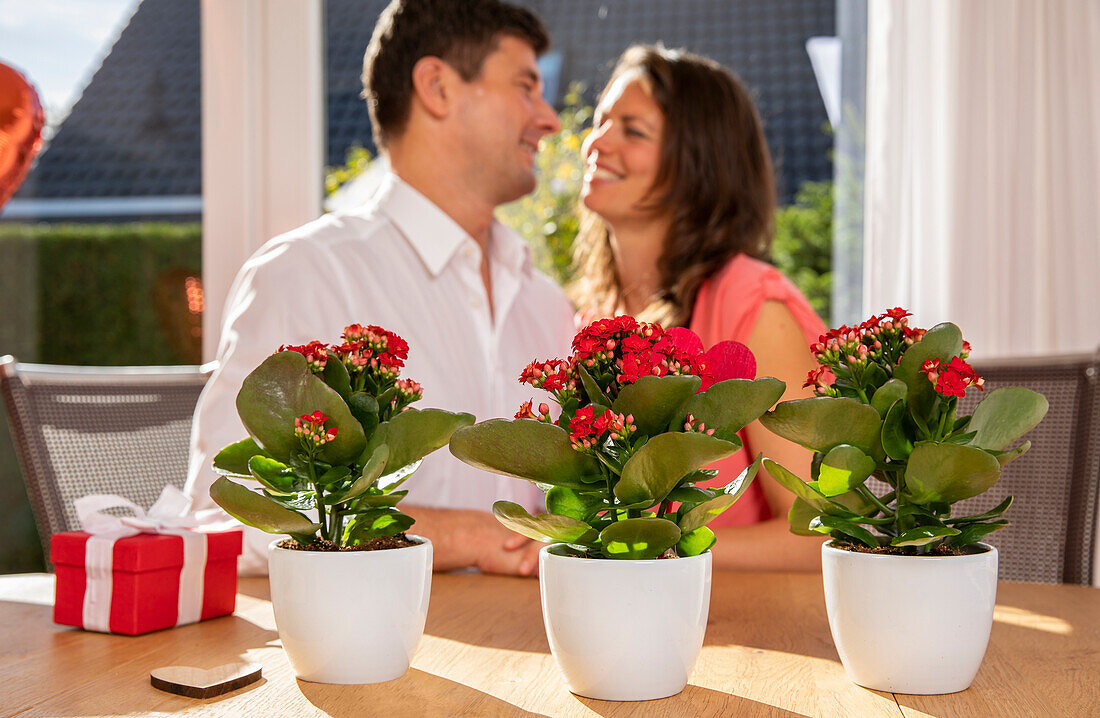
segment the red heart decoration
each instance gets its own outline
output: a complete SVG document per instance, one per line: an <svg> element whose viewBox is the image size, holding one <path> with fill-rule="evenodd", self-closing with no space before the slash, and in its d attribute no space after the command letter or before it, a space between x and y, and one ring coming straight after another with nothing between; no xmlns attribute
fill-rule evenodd
<svg viewBox="0 0 1100 718"><path fill-rule="evenodd" d="M8 65L0 63L0 209L21 184L30 168L33 160L41 146L41 133L45 120L44 113L36 91L23 75Z"/></svg>
<svg viewBox="0 0 1100 718"><path fill-rule="evenodd" d="M722 341L711 348L705 355L709 370L710 377L705 378L700 390L704 391L714 383L732 378L754 379L756 374L756 360L750 349L740 342L732 341Z"/></svg>

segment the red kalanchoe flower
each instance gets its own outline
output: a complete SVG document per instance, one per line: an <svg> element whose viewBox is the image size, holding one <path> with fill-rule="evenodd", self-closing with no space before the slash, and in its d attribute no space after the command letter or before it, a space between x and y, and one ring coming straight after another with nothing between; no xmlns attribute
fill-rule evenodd
<svg viewBox="0 0 1100 718"><path fill-rule="evenodd" d="M533 409L533 400L528 400L523 403L513 418L520 419L533 419L546 423L550 423L549 406L545 403L540 403L538 407L538 414Z"/></svg>
<svg viewBox="0 0 1100 718"><path fill-rule="evenodd" d="M971 386L975 386L984 391L984 381L968 363L958 357L953 357L950 361L945 363L938 359L927 360L921 366L920 371L926 374L934 386L935 391L945 396L963 397L967 388Z"/></svg>
<svg viewBox="0 0 1100 718"><path fill-rule="evenodd" d="M314 340L305 345L283 345L279 347L278 352L289 351L296 352L303 355L307 361L310 369L314 372L319 372L323 370L327 361L327 346L319 341Z"/></svg>
<svg viewBox="0 0 1100 718"><path fill-rule="evenodd" d="M417 401L422 398L423 394L422 386L417 382L411 379L401 379L396 382L396 399L400 399L402 403L411 403Z"/></svg>
<svg viewBox="0 0 1100 718"><path fill-rule="evenodd" d="M683 428L685 433L702 433L708 435L712 435L716 432L714 428L707 429L704 421L697 421L693 415L689 413L685 418Z"/></svg>
<svg viewBox="0 0 1100 718"><path fill-rule="evenodd" d="M938 376L935 386L935 391L945 396L964 397L967 385L966 381L957 372L950 370L943 370Z"/></svg>
<svg viewBox="0 0 1100 718"><path fill-rule="evenodd" d="M595 434L593 424L594 416L594 410L592 404L577 410L569 423L571 441L576 449L590 448L594 443L593 438Z"/></svg>
<svg viewBox="0 0 1100 718"><path fill-rule="evenodd" d="M520 407L513 417L516 419L537 419L537 417L532 410L533 400L526 400Z"/></svg>
<svg viewBox="0 0 1100 718"><path fill-rule="evenodd" d="M654 375L655 371L660 375L660 367L653 364L648 350L644 352L625 353L618 363L619 372L615 379L622 385L632 384L642 377Z"/></svg>
<svg viewBox="0 0 1100 718"><path fill-rule="evenodd" d="M325 416L318 410L311 414L299 416L295 420L294 434L298 436L307 451L311 452L335 439L338 430L335 426L326 430L323 424L331 418Z"/></svg>
<svg viewBox="0 0 1100 718"><path fill-rule="evenodd" d="M347 368L350 374L355 375L368 365L373 355L373 351L364 340L346 342L332 347L332 351L338 356Z"/></svg>
<svg viewBox="0 0 1100 718"><path fill-rule="evenodd" d="M912 313L900 307L894 307L896 308L889 309L883 314L883 318L889 318L895 322L899 322L908 317L912 316Z"/></svg>
<svg viewBox="0 0 1100 718"><path fill-rule="evenodd" d="M803 388L813 387L815 394L821 396L827 396L835 394L831 386L835 378L827 366L822 365L814 369L809 371L806 382L803 384Z"/></svg>
<svg viewBox="0 0 1100 718"><path fill-rule="evenodd" d="M702 342L696 333L685 327L673 327L665 331L665 336L667 336L677 350L689 355L698 355L704 353L704 347Z"/></svg>

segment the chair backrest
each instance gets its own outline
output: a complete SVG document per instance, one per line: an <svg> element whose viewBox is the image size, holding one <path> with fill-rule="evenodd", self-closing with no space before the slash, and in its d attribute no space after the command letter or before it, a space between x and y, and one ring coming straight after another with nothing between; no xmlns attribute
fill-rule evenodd
<svg viewBox="0 0 1100 718"><path fill-rule="evenodd" d="M197 400L214 366L126 367L85 367L26 364L7 356L0 358L0 384L10 427L48 565L51 534L80 528L73 500L94 493L117 494L147 509L168 483L183 488L187 472L192 418Z"/></svg>
<svg viewBox="0 0 1100 718"><path fill-rule="evenodd" d="M975 368L985 380L985 393L971 390L960 403L959 415L972 413L976 403L992 390L1004 386L1023 386L1046 396L1050 407L1044 420L1024 438L1033 442L1027 454L1004 468L1000 481L985 493L957 504L952 513L957 516L975 514L993 507L1010 495L1015 498L1006 515L1010 525L988 536L986 540L1000 549L1000 578L1012 580L1090 585L1093 577L1093 561L1097 538L1097 503L1100 473L1100 354L1041 357L975 362Z"/></svg>

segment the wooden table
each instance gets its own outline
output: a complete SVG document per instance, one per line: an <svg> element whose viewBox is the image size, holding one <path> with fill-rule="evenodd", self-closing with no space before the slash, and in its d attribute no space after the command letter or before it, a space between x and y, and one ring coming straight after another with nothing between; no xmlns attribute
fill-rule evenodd
<svg viewBox="0 0 1100 718"><path fill-rule="evenodd" d="M965 692L943 696L890 695L865 689L847 681L829 635L820 576L797 574L716 574L705 645L686 691L672 698L641 703L603 702L569 694L547 648L536 580L461 574L435 576L425 635L407 676L384 684L352 686L314 684L296 680L279 643L265 579L242 579L236 615L137 637L103 635L52 624L53 576L41 574L0 576L0 716L210 715L215 716L628 716L960 716L1100 716L1100 591L1089 587L1001 583L990 646L974 685ZM195 700L161 692L149 686L150 670L171 664L209 668L239 659L263 664L262 681L218 698Z"/></svg>

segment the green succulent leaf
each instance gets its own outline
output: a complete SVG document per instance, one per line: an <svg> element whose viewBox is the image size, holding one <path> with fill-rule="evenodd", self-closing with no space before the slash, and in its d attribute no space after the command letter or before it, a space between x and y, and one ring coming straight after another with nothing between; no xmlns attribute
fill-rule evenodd
<svg viewBox="0 0 1100 718"><path fill-rule="evenodd" d="M711 548L716 542L716 538L712 530L705 526L702 526L689 533L683 534L676 545L676 552L681 557L687 557L701 555Z"/></svg>
<svg viewBox="0 0 1100 718"><path fill-rule="evenodd" d="M694 396L701 383L700 377L687 375L671 375L662 377L647 376L621 388L618 396L612 405L612 410L623 415L633 415L635 424L639 433L649 436L656 435L666 430L669 424L682 408L686 402Z"/></svg>
<svg viewBox="0 0 1100 718"><path fill-rule="evenodd" d="M555 542L584 545L593 542L598 534L585 522L568 516L552 514L531 515L520 505L507 501L497 501L493 507L493 512L500 522L513 531L536 541Z"/></svg>
<svg viewBox="0 0 1100 718"><path fill-rule="evenodd" d="M883 420L881 438L883 449L888 457L897 461L903 461L907 460L913 448L913 443L907 430L907 423L909 419L909 412L905 400L897 400L888 410Z"/></svg>
<svg viewBox="0 0 1100 718"><path fill-rule="evenodd" d="M947 518L946 523L958 526L962 524L989 520L998 518L1007 510L1013 501L1013 497L1009 496L995 507L985 512L979 514L948 519Z"/></svg>
<svg viewBox="0 0 1100 718"><path fill-rule="evenodd" d="M379 424L379 407L375 398L366 392L358 391L350 394L347 403L354 417L361 423L365 436L370 436Z"/></svg>
<svg viewBox="0 0 1100 718"><path fill-rule="evenodd" d="M971 442L972 446L995 451L1000 451L1035 427L1045 415L1049 406L1047 399L1041 394L1022 387L1004 387L992 391L976 407L970 422L969 429L978 433Z"/></svg>
<svg viewBox="0 0 1100 718"><path fill-rule="evenodd" d="M935 398L933 384L920 369L924 362L931 359L949 360L960 353L962 349L962 336L958 327L950 323L942 323L927 331L921 340L913 344L902 356L898 366L894 370L894 377L904 381L908 389L906 399L908 405L913 412L923 417L927 417Z"/></svg>
<svg viewBox="0 0 1100 718"><path fill-rule="evenodd" d="M373 538L385 536L392 536L402 533L410 528L415 523L413 518L390 507L367 509L369 510L358 513L345 530L345 535L351 545L357 545L368 541Z"/></svg>
<svg viewBox="0 0 1100 718"><path fill-rule="evenodd" d="M772 432L811 450L826 452L839 444L851 444L874 458L883 456L879 436L882 420L874 408L855 399L843 397L814 397L800 400L782 402L774 409L761 417L761 423Z"/></svg>
<svg viewBox="0 0 1100 718"><path fill-rule="evenodd" d="M1026 441L1010 450L1001 452L993 452L999 463L1003 467L1014 461L1027 452L1031 447L1031 441Z"/></svg>
<svg viewBox="0 0 1100 718"><path fill-rule="evenodd" d="M611 402L607 395L603 392L599 385L584 367L579 365L576 366L580 378L582 386L591 403L600 406L607 407Z"/></svg>
<svg viewBox="0 0 1100 718"><path fill-rule="evenodd" d="M355 504L357 510L380 507L395 507L408 494L407 490L388 493L369 493L359 497Z"/></svg>
<svg viewBox="0 0 1100 718"><path fill-rule="evenodd" d="M213 459L213 467L218 474L246 478L251 477L248 463L251 458L258 455L268 458L272 458L269 454L259 447L252 438L248 437L222 449Z"/></svg>
<svg viewBox="0 0 1100 718"><path fill-rule="evenodd" d="M969 432L967 433L954 435L950 436L944 440L946 443L965 444L969 444L978 432Z"/></svg>
<svg viewBox="0 0 1100 718"><path fill-rule="evenodd" d="M301 511L310 511L317 508L316 495L314 491L310 490L301 491L288 494L273 492L266 489L261 489L264 496L273 500L277 503L285 508Z"/></svg>
<svg viewBox="0 0 1100 718"><path fill-rule="evenodd" d="M337 503L344 503L362 495L374 486L385 466L389 455L389 446L382 443L369 458L360 475L344 495Z"/></svg>
<svg viewBox="0 0 1100 718"><path fill-rule="evenodd" d="M819 513L843 516L852 514L846 508L829 500L821 491L814 486L807 483L781 465L769 459L764 459L764 465L770 476L800 499L811 506Z"/></svg>
<svg viewBox="0 0 1100 718"><path fill-rule="evenodd" d="M708 464L731 455L739 449L739 445L716 437L693 433L664 433L653 437L629 458L623 468L621 476L614 488L614 495L624 503L657 502L665 499L685 475Z"/></svg>
<svg viewBox="0 0 1100 718"><path fill-rule="evenodd" d="M714 498L721 494L721 492L713 489L708 489L691 486L685 486L681 483L679 487L670 492L667 498L670 501L692 504L696 504L704 502Z"/></svg>
<svg viewBox="0 0 1100 718"><path fill-rule="evenodd" d="M809 524L817 516L828 515L812 506L800 498L796 498L788 514L788 518L791 532L799 535L816 536L820 533L810 529ZM848 510L850 517L862 517L867 516L874 512L876 506L857 491L852 491L829 499L834 503Z"/></svg>
<svg viewBox="0 0 1100 718"><path fill-rule="evenodd" d="M281 462L262 455L255 455L248 462L248 468L252 478L258 481L264 486L275 492L284 494L296 492L305 487L305 482L300 481L291 468Z"/></svg>
<svg viewBox="0 0 1100 718"><path fill-rule="evenodd" d="M885 417L887 412L896 401L905 399L908 392L908 388L904 381L894 378L889 380L875 391L871 398L871 406L879 412L880 416Z"/></svg>
<svg viewBox="0 0 1100 718"><path fill-rule="evenodd" d="M323 473L318 479L317 483L327 486L332 486L343 482L349 478L352 472L350 467L341 465L332 467Z"/></svg>
<svg viewBox="0 0 1100 718"><path fill-rule="evenodd" d="M547 491L545 500L548 513L565 516L586 522L593 513L603 508L608 508L607 502L598 495L580 493L576 490L560 486L553 486Z"/></svg>
<svg viewBox="0 0 1100 718"><path fill-rule="evenodd" d="M653 559L677 544L681 537L681 530L671 521L659 518L634 518L615 522L601 531L599 535L604 556L615 559Z"/></svg>
<svg viewBox="0 0 1100 718"><path fill-rule="evenodd" d="M704 392L693 395L677 415L671 427L674 431L681 427L687 414L691 414L709 428L716 429L715 436L732 441L738 432L753 421L759 418L781 398L786 388L785 383L772 377L763 377L755 380L741 379L730 379L715 383Z"/></svg>
<svg viewBox="0 0 1100 718"><path fill-rule="evenodd" d="M1010 523L1004 519L985 523L976 523L968 524L962 527L959 534L947 540L949 544L956 547L964 547L982 540L988 534L1001 529Z"/></svg>
<svg viewBox="0 0 1100 718"><path fill-rule="evenodd" d="M996 457L978 448L949 444L930 444L918 445L911 453L905 472L905 485L912 501L918 503L942 502L953 503L981 494L995 484L999 478L1001 469Z"/></svg>
<svg viewBox="0 0 1100 718"><path fill-rule="evenodd" d="M301 451L301 441L294 433L296 418L319 410L330 419L325 426L338 429L336 438L319 449L317 459L330 464L347 464L354 461L364 449L366 442L362 427L354 417L341 396L310 371L304 357L297 352L285 351L270 356L246 377L236 399L238 413L249 435L271 456L287 463L292 456Z"/></svg>
<svg viewBox="0 0 1100 718"><path fill-rule="evenodd" d="M788 513L788 520L791 532L797 535L810 536L815 536L819 533L809 528L810 521L823 514L819 510L800 498L795 498L794 502L791 507Z"/></svg>
<svg viewBox="0 0 1100 718"><path fill-rule="evenodd" d="M923 546L933 542L941 540L947 537L959 535L960 530L944 526L919 526L905 532L891 540L890 545L901 547L909 546L916 547Z"/></svg>
<svg viewBox="0 0 1100 718"><path fill-rule="evenodd" d="M332 352L327 352L328 359L320 375L324 382L338 393L347 403L351 395L350 377L345 366L340 358Z"/></svg>
<svg viewBox="0 0 1100 718"><path fill-rule="evenodd" d="M876 547L880 545L878 540L871 532L854 522L841 517L825 515L821 515L812 519L809 523L809 528L815 532L832 536L841 534L870 547Z"/></svg>
<svg viewBox="0 0 1100 718"><path fill-rule="evenodd" d="M226 512L243 523L269 533L307 536L315 534L322 527L299 512L286 508L270 498L263 496L233 482L223 476L214 481L210 489L210 497Z"/></svg>
<svg viewBox="0 0 1100 718"><path fill-rule="evenodd" d="M877 463L857 447L847 444L841 444L828 451L822 459L817 480L818 488L827 497L839 496L863 484L874 470Z"/></svg>
<svg viewBox="0 0 1100 718"><path fill-rule="evenodd" d="M420 466L423 460L422 459L401 467L395 471L383 474L379 479L377 484L380 489L387 492L392 491L405 482Z"/></svg>
<svg viewBox="0 0 1100 718"><path fill-rule="evenodd" d="M678 523L681 530L684 534L688 534L707 524L735 503L737 497L731 494L720 494L719 496L699 504L687 511Z"/></svg>
<svg viewBox="0 0 1100 718"><path fill-rule="evenodd" d="M450 450L453 455L471 466L491 472L556 486L584 489L590 481L602 478L600 464L592 457L574 450L571 446L568 432L558 426L529 419L494 419L460 429L451 437Z"/></svg>
<svg viewBox="0 0 1100 718"><path fill-rule="evenodd" d="M474 423L476 417L467 413L454 413L438 409L429 409L419 410L410 408L393 416L386 424L387 430L385 440L390 449L387 467L390 472L415 462L447 444L456 430Z"/></svg>

